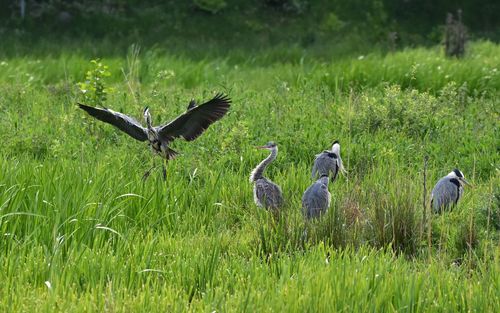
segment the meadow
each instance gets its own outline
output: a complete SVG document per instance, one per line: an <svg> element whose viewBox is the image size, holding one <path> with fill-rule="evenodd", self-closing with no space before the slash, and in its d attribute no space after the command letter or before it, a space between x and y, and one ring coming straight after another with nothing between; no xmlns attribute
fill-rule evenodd
<svg viewBox="0 0 500 313"><path fill-rule="evenodd" d="M335 311L412 312L500 312L500 207L499 138L500 45L486 41L472 42L464 59L446 59L439 47L407 49L390 53L376 52L339 58L317 57L295 47L268 49L254 55L235 50L205 58L171 53L165 49L132 45L120 54L99 55L87 44L45 53L0 53L0 236L0 311L5 312L215 312L331 312ZM218 92L228 93L233 102L230 113L194 142L176 141L173 148L183 153L168 165L166 182L156 171L143 183L142 176L155 160L146 145L86 115L76 105L77 100L102 105L139 118L145 105L150 107L155 122L165 122L184 111L192 97L203 102ZM310 173L314 155L329 147L335 138L341 142L343 160L348 173L330 186L333 201L327 215L314 224L307 240L302 239L304 224L300 209L302 192L312 183ZM248 177L253 167L268 154L253 148L272 140L278 143L280 153L265 175L283 187L286 204L278 218L255 206ZM433 184L457 166L475 187L465 189L464 197L452 212L432 216L427 205ZM105 91L100 93L90 88L97 77Z"/></svg>

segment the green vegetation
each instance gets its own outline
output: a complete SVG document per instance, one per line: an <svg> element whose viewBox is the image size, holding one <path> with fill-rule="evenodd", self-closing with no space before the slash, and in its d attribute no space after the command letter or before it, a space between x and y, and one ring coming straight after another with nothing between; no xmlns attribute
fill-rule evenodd
<svg viewBox="0 0 500 313"><path fill-rule="evenodd" d="M475 42L463 60L446 60L438 49L412 49L385 55L376 53L328 62L272 48L252 58L233 50L223 58L194 60L157 49L142 50L132 45L125 56L107 57L91 64L84 50L60 51L57 55L6 57L0 60L0 121L2 149L0 153L0 217L1 311L252 311L499 311L500 283L498 137L500 46L487 42ZM141 175L153 161L146 146L83 114L74 104L85 99L139 117L144 106L149 105L156 121L165 121L184 110L191 97L204 101L219 90L228 93L234 101L230 114L192 144L177 142L174 148L184 153L168 166L167 183L158 172L142 184ZM333 200L328 215L314 225L309 240L302 242L303 223L300 211L300 197L310 183L310 170L314 154L328 147L333 139L341 140L343 159L350 174L332 185ZM464 198L452 213L432 217L429 241L422 219L423 157L428 155L427 194L436 180L458 166L476 187L466 189ZM266 174L282 186L287 203L278 221L254 206L248 173L265 155L252 147L272 139L279 143L281 154Z"/></svg>
<svg viewBox="0 0 500 313"><path fill-rule="evenodd" d="M112 1L27 1L26 18L20 19L15 5L0 11L0 143L0 312L214 312L352 312L500 312L500 117L500 45L484 39L468 43L463 59L446 58L437 43L441 40L440 24L459 3L472 38L482 34L498 39L497 2L440 1L428 13L429 1L334 1L274 0ZM140 119L144 106L149 106L155 123L165 122L184 111L192 97L201 102L218 92L226 93L234 100L229 114L191 144L178 140L172 147L183 154L168 164L166 183L158 170L144 183L141 176L158 158L152 156L146 145L90 117L76 107L76 101L108 107ZM335 138L341 141L343 162L349 172L331 185L332 203L327 215L311 225L307 240L303 239L304 224L299 201L311 182L310 173L314 155L328 147ZM267 154L252 147L272 140L279 144L279 156L265 174L282 187L287 204L277 217L255 207L248 174ZM437 217L424 210L424 161L426 157L426 201L435 182L457 166L472 184L455 210ZM397 43L386 36L397 32ZM427 47L409 47L424 42Z"/></svg>
<svg viewBox="0 0 500 313"><path fill-rule="evenodd" d="M500 38L500 20L497 15L500 10L500 2L495 0L472 1L468 0L423 0L417 1L383 0L198 0L183 1L169 0L111 0L101 1L79 0L27 0L23 19L19 0L11 1L0 10L0 34L3 46L0 53L34 55L58 53L62 47L81 50L84 46L87 52L97 58L113 55L123 56L123 52L132 43L138 43L145 51L151 48L163 48L176 55L183 54L189 58L203 59L209 57L225 55L228 50L237 50L258 55L263 47L273 47L279 51L290 49L318 57L329 59L349 56L353 53L366 54L376 50L384 52L420 45L433 46L443 41L443 30L447 13L456 13L460 8L469 39L477 40L481 38L498 42ZM59 49L52 49L55 41Z"/></svg>

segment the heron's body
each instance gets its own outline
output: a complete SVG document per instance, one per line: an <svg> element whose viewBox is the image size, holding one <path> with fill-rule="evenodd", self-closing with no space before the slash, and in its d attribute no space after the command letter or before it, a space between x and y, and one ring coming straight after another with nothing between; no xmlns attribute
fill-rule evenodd
<svg viewBox="0 0 500 313"><path fill-rule="evenodd" d="M312 171L312 178L315 179L322 176L322 175L326 175L331 177L331 181L334 182L338 174L339 168L337 160L336 160L331 157L333 152L325 150L321 153L316 155Z"/></svg>
<svg viewBox="0 0 500 313"><path fill-rule="evenodd" d="M317 218L326 213L330 205L331 199L331 195L328 189L329 178L328 175L324 175L315 182L307 188L302 198L302 205L304 217L307 219Z"/></svg>
<svg viewBox="0 0 500 313"><path fill-rule="evenodd" d="M435 213L440 213L455 206L460 199L463 193L463 189L462 182L466 180L463 178L463 174L458 170L454 170L446 176L440 179L436 184L432 191L431 196L431 202L432 208Z"/></svg>
<svg viewBox="0 0 500 313"><path fill-rule="evenodd" d="M270 209L276 209L282 206L283 200L282 191L278 185L268 179L264 177L263 178L257 179L254 183L254 200L257 206Z"/></svg>
<svg viewBox="0 0 500 313"><path fill-rule="evenodd" d="M316 156L312 170L312 178L316 179L324 175L331 177L331 182L334 182L337 177L339 171L343 171L345 174L345 170L342 164L342 160L340 156L340 146L337 140L333 144L331 151L326 150L316 155ZM332 158L333 154L335 154L337 158Z"/></svg>
<svg viewBox="0 0 500 313"><path fill-rule="evenodd" d="M283 202L283 197L281 188L276 184L262 175L265 169L270 163L276 159L277 153L277 147L274 143L270 143L267 145L260 148L271 150L270 155L259 164L252 172L250 176L250 180L254 185L253 193L254 195L254 201L257 206L271 210L275 210L282 206Z"/></svg>
<svg viewBox="0 0 500 313"><path fill-rule="evenodd" d="M174 158L178 153L168 146L175 139L181 137L188 141L194 140L204 132L211 124L220 119L226 114L230 106L231 100L222 94L218 94L211 100L196 107L195 101L191 101L186 112L182 114L169 123L158 126L152 126L152 120L148 108L145 109L144 116L147 126L143 127L137 120L119 112L104 108L103 109L88 106L80 103L79 107L95 118L112 125L116 127L138 141L148 141L153 153L158 155L168 160Z"/></svg>

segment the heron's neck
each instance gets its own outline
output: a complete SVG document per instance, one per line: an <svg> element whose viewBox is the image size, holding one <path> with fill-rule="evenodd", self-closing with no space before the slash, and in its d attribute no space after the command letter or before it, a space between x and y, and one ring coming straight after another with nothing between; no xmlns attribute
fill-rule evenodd
<svg viewBox="0 0 500 313"><path fill-rule="evenodd" d="M151 121L151 120L150 118L146 118L145 120L146 122L146 126L148 130L152 130L153 128Z"/></svg>
<svg viewBox="0 0 500 313"><path fill-rule="evenodd" d="M338 144L334 144L331 149L331 151L337 154L337 156L340 156L340 145Z"/></svg>
<svg viewBox="0 0 500 313"><path fill-rule="evenodd" d="M252 182L263 177L263 173L265 169L270 163L276 159L278 151L277 147L276 147L271 150L271 154L260 163L257 166L251 173L250 180Z"/></svg>
<svg viewBox="0 0 500 313"><path fill-rule="evenodd" d="M345 171L340 154L340 145L338 144L334 144L332 147L331 151L335 153L337 156L337 163L339 167L340 170Z"/></svg>
<svg viewBox="0 0 500 313"><path fill-rule="evenodd" d="M320 180L321 183L326 185L327 186L328 186L329 180L329 179L328 175L322 175L319 180Z"/></svg>

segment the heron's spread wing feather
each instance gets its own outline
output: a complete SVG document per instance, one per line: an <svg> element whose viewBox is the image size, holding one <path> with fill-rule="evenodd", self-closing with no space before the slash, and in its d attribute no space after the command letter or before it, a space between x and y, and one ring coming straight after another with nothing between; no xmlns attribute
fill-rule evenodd
<svg viewBox="0 0 500 313"><path fill-rule="evenodd" d="M90 115L97 119L110 124L116 127L122 131L126 133L135 139L141 141L145 141L148 139L147 134L147 130L143 127L134 119L122 113L113 111L109 109L102 109L89 106L78 103L79 107L85 111Z"/></svg>
<svg viewBox="0 0 500 313"><path fill-rule="evenodd" d="M182 137L188 141L192 141L202 134L211 124L220 119L226 114L231 104L231 100L223 94L217 94L214 98L209 101L198 106L194 106L171 122L166 125L158 127L158 133L161 141L167 141L177 137Z"/></svg>

